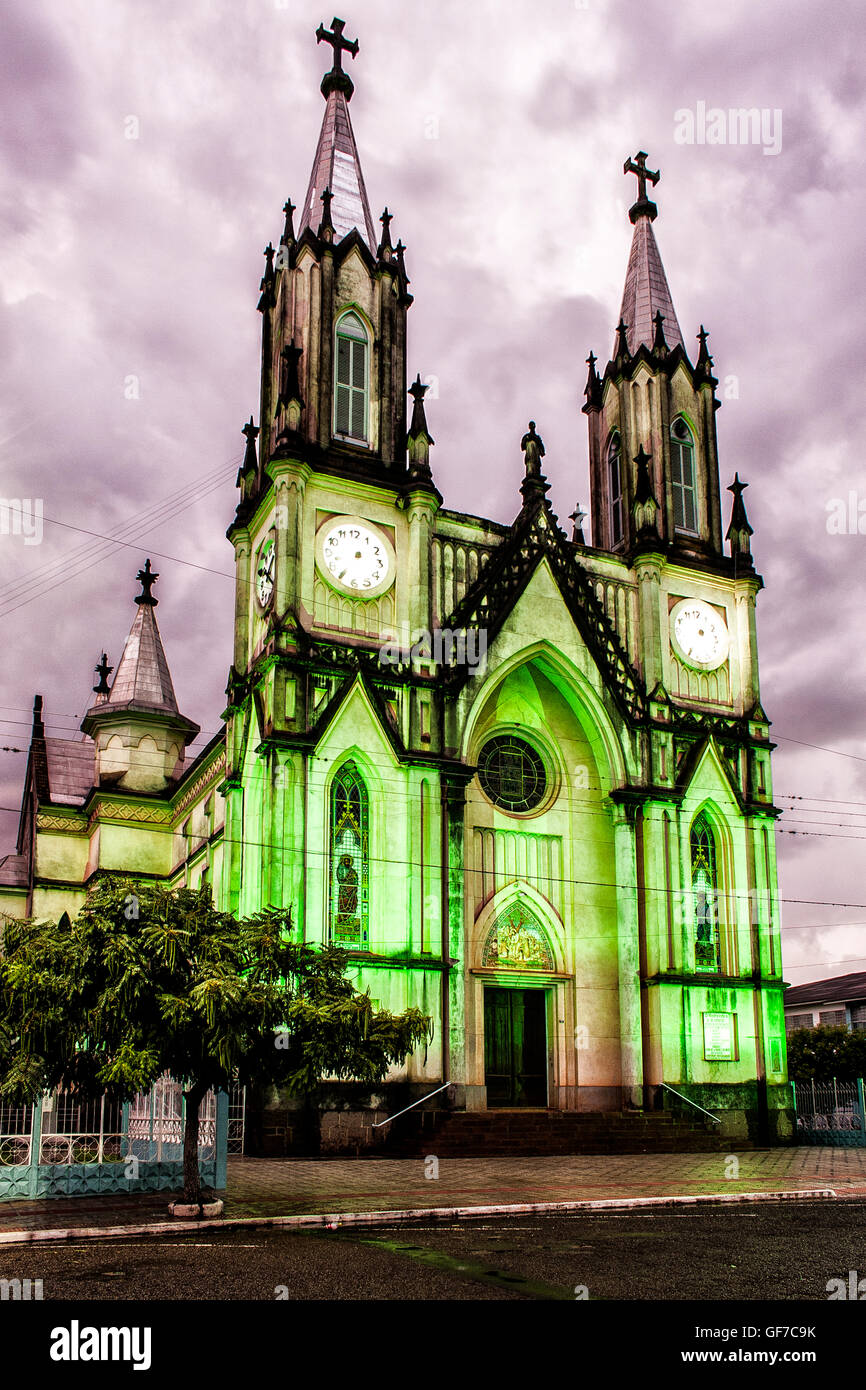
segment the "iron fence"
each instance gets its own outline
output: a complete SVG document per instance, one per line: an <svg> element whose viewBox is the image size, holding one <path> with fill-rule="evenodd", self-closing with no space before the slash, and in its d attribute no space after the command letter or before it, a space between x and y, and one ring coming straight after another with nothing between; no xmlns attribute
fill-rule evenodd
<svg viewBox="0 0 866 1390"><path fill-rule="evenodd" d="M181 1084L166 1074L148 1091L125 1103L103 1096L91 1101L59 1090L27 1106L0 1104L0 1199L81 1195L93 1193L176 1189L182 1179L185 1108ZM203 1099L199 1113L199 1163L203 1184L220 1189L225 1187L229 1096L211 1091Z"/></svg>
<svg viewBox="0 0 866 1390"><path fill-rule="evenodd" d="M866 1146L866 1107L864 1103L864 1084L862 1079L846 1081L834 1079L826 1081L809 1080L792 1083L796 1110L796 1139L797 1143L840 1147Z"/></svg>

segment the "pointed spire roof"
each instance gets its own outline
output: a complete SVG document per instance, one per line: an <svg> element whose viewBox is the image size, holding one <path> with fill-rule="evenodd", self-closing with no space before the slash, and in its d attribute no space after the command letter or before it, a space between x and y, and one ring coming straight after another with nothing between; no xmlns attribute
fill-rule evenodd
<svg viewBox="0 0 866 1390"><path fill-rule="evenodd" d="M155 616L156 600L149 591L158 576L151 571L149 559L145 567L137 576L143 585L143 593L135 599L138 610L130 631L107 699L102 708L112 709L133 707L137 709L178 715L179 711L168 665Z"/></svg>
<svg viewBox="0 0 866 1390"><path fill-rule="evenodd" d="M664 336L670 348L684 344L660 254L649 217L640 215L635 224L619 320L626 322L628 329L628 341L632 354L643 344L652 347L655 336L655 314L660 313L664 321Z"/></svg>
<svg viewBox="0 0 866 1390"><path fill-rule="evenodd" d="M329 189L333 196L330 211L336 243L356 227L372 254L376 252L377 241L348 108L353 86L341 65L341 51L357 52L357 43L348 44L342 38L342 21L335 21L330 36L320 26L316 38L330 42L335 49L335 64L321 85L326 107L305 201L301 210L298 237L310 226L316 232L319 222L322 194Z"/></svg>
<svg viewBox="0 0 866 1390"><path fill-rule="evenodd" d="M664 337L669 347L685 346L652 225L657 213L657 206L646 197L646 182L658 183L659 175L646 169L646 155L642 150L637 157L637 163L626 161L623 172L637 174L639 195L629 214L634 230L619 321L627 325L629 349L634 355L642 343L651 349L656 336L656 315L660 313L664 321Z"/></svg>

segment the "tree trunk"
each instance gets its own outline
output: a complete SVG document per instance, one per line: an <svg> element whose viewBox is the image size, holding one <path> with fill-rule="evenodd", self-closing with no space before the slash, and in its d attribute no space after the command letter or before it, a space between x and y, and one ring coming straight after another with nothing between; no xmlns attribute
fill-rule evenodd
<svg viewBox="0 0 866 1390"><path fill-rule="evenodd" d="M198 1156L199 1116L200 1105L207 1091L205 1086L197 1083L184 1093L185 1107L185 1116L183 1157L184 1200L188 1203L201 1203L201 1183Z"/></svg>
<svg viewBox="0 0 866 1390"><path fill-rule="evenodd" d="M311 1156L319 1157L321 1153L321 1111L320 1107L321 1087L312 1089L304 1093L304 1128L303 1149Z"/></svg>

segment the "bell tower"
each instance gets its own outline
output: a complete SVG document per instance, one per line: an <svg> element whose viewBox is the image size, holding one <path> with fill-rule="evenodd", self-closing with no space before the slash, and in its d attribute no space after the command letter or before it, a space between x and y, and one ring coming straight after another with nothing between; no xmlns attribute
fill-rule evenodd
<svg viewBox="0 0 866 1390"><path fill-rule="evenodd" d="M333 48L333 65L321 82L325 111L304 202L299 211L290 200L284 205L285 223L277 250L268 245L259 309L263 316L260 423L262 467L273 457L300 459L316 469L400 484L406 473L406 314L412 301L401 242L393 247L390 233L391 215L386 207L376 236L349 111L354 85L343 65L343 54L357 55L359 42L344 38L344 22L335 18L329 32L320 24L316 38Z"/></svg>
<svg viewBox="0 0 866 1390"><path fill-rule="evenodd" d="M621 308L610 361L600 377L591 353L584 409L589 422L592 538L594 546L628 556L639 546L662 548L673 560L719 562L724 559L715 417L719 405L704 326L697 335L700 347L694 364L687 353L652 226L659 210L647 194L647 183L657 184L660 174L646 167L647 153L642 151L624 163L624 172L638 176L638 196L629 213L634 229Z"/></svg>

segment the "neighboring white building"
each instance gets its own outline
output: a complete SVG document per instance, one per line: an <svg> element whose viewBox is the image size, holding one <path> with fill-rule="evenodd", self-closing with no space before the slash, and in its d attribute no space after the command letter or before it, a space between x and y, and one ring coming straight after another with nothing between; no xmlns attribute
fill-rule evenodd
<svg viewBox="0 0 866 1390"><path fill-rule="evenodd" d="M791 987L786 990L784 998L786 1032L788 1036L798 1029L822 1026L845 1026L849 1028L866 1030L866 972L856 972Z"/></svg>

